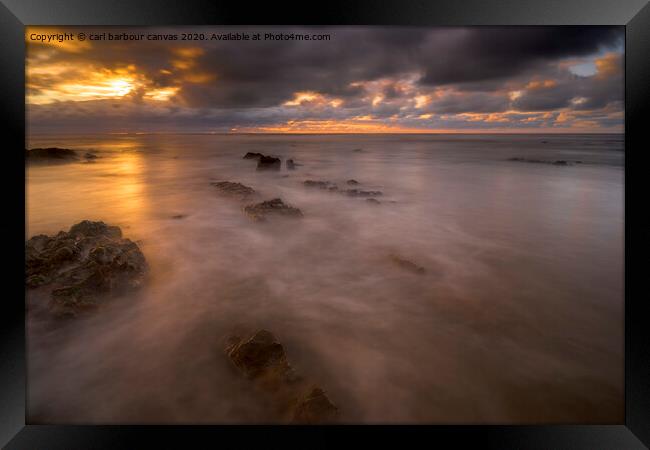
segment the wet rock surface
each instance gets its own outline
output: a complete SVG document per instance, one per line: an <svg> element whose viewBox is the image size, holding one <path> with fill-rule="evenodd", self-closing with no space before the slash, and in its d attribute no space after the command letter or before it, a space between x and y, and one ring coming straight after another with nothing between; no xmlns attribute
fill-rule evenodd
<svg viewBox="0 0 650 450"><path fill-rule="evenodd" d="M253 159L257 160L263 156L264 156L263 154L255 152L247 152L243 157L243 159Z"/></svg>
<svg viewBox="0 0 650 450"><path fill-rule="evenodd" d="M339 191L349 196L354 197L371 197L380 196L384 194L380 191L369 191L357 189L349 189L345 190Z"/></svg>
<svg viewBox="0 0 650 450"><path fill-rule="evenodd" d="M327 190L331 192L337 192L352 197L374 197L383 195L382 191L372 191L355 188L343 189L339 189L335 183L329 181L309 180L305 180L303 183L305 187ZM349 185L358 185L359 183L355 180L349 180L345 183Z"/></svg>
<svg viewBox="0 0 650 450"><path fill-rule="evenodd" d="M411 261L400 256L395 254L390 254L389 258L395 265L403 269L412 273L421 275L426 273L426 269L418 265Z"/></svg>
<svg viewBox="0 0 650 450"><path fill-rule="evenodd" d="M298 218L303 216L301 210L297 208L284 203L281 198L277 198L265 201L255 204L245 206L243 210L253 221L266 221L269 216L278 216L283 217Z"/></svg>
<svg viewBox="0 0 650 450"><path fill-rule="evenodd" d="M58 163L73 162L78 160L77 153L73 150L55 147L50 147L46 148L35 148L25 151L25 159L26 163L40 163L44 164L51 163Z"/></svg>
<svg viewBox="0 0 650 450"><path fill-rule="evenodd" d="M119 227L86 220L72 226L68 232L62 231L53 236L37 235L28 240L25 245L26 271L26 286L31 289L37 288L47 290L50 296L49 308L56 316L73 316L82 311L98 306L107 298L140 286L147 270L145 258L136 243L124 238Z"/></svg>
<svg viewBox="0 0 650 450"><path fill-rule="evenodd" d="M285 379L291 372L291 368L287 361L283 346L280 344L272 333L266 330L260 330L248 338L242 338L238 336L234 336L230 338L226 351L230 359L237 369L246 377L250 379L258 378L264 376L273 376Z"/></svg>
<svg viewBox="0 0 650 450"><path fill-rule="evenodd" d="M570 166L576 164L582 164L582 161L577 160L575 161L559 160L551 161L535 159L522 158L518 157L513 157L508 159L508 161L519 162L529 163L544 164L559 166Z"/></svg>
<svg viewBox="0 0 650 450"><path fill-rule="evenodd" d="M258 160L257 170L281 170L281 160L275 157L262 155Z"/></svg>
<svg viewBox="0 0 650 450"><path fill-rule="evenodd" d="M336 422L340 411L330 400L323 389L310 383L301 376L297 375L287 359L284 347L271 332L263 329L246 336L236 335L230 337L225 348L225 353L239 373L256 384L269 397L280 417L284 417L284 421L297 424L319 424Z"/></svg>
<svg viewBox="0 0 650 450"><path fill-rule="evenodd" d="M336 422L339 414L338 408L333 404L322 389L314 387L308 394L299 400L293 414L292 422L298 424L314 424L331 423Z"/></svg>
<svg viewBox="0 0 650 450"><path fill-rule="evenodd" d="M323 189L336 188L336 184L332 183L328 181L306 180L303 183L306 187Z"/></svg>
<svg viewBox="0 0 650 450"><path fill-rule="evenodd" d="M210 183L213 186L221 193L232 197L236 197L242 199L248 198L256 193L254 189L241 183L236 182L224 181L219 181Z"/></svg>

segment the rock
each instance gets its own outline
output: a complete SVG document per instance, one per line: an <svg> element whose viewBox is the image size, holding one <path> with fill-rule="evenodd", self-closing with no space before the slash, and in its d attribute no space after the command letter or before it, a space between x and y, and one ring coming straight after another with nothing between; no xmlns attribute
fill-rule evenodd
<svg viewBox="0 0 650 450"><path fill-rule="evenodd" d="M270 156L266 156L262 155L258 161L257 170L281 170L281 159Z"/></svg>
<svg viewBox="0 0 650 450"><path fill-rule="evenodd" d="M302 212L299 209L286 204L279 198L275 198L275 199L264 201L260 203L248 205L244 207L244 211L253 221L266 221L269 215L274 215L293 218L298 218L303 216Z"/></svg>
<svg viewBox="0 0 650 450"><path fill-rule="evenodd" d="M260 330L247 339L242 339L236 336L231 338L226 349L227 354L234 365L244 376L250 379L254 379L263 376L276 376L283 377L287 375L292 371L287 361L283 346L280 344L272 333L266 330Z"/></svg>
<svg viewBox="0 0 650 450"><path fill-rule="evenodd" d="M99 157L95 154L90 152L86 152L84 156L85 158L89 160L93 160Z"/></svg>
<svg viewBox="0 0 650 450"><path fill-rule="evenodd" d="M410 261L399 256L394 254L390 255L391 261L401 268L416 274L423 274L427 271L423 267L419 266L411 261Z"/></svg>
<svg viewBox="0 0 650 450"><path fill-rule="evenodd" d="M355 148L357 149L353 149L352 151L357 153L364 152L364 150L360 148Z"/></svg>
<svg viewBox="0 0 650 450"><path fill-rule="evenodd" d="M222 193L229 196L236 197L241 199L245 199L255 194L255 190L252 188L243 184L237 182L221 181L209 183L218 189Z"/></svg>
<svg viewBox="0 0 650 450"><path fill-rule="evenodd" d="M35 148L30 150L26 150L25 155L25 159L27 163L39 163L43 164L52 163L60 163L73 162L78 160L77 153L73 150L62 148L51 147L47 148Z"/></svg>
<svg viewBox="0 0 650 450"><path fill-rule="evenodd" d="M318 424L335 422L338 416L338 408L331 402L322 389L314 386L307 395L300 399L294 411L292 422L299 424Z"/></svg>
<svg viewBox="0 0 650 450"><path fill-rule="evenodd" d="M346 190L341 191L341 192L349 196L356 197L369 197L380 196L384 194L380 191L367 191L356 189L348 189Z"/></svg>
<svg viewBox="0 0 650 450"><path fill-rule="evenodd" d="M327 181L306 180L303 182L304 186L314 188L325 189L336 188L335 184L328 181Z"/></svg>
<svg viewBox="0 0 650 450"><path fill-rule="evenodd" d="M381 202L374 198L368 198L367 197L366 202L377 205L381 203Z"/></svg>
<svg viewBox="0 0 650 450"><path fill-rule="evenodd" d="M236 335L229 338L225 348L225 352L235 368L246 378L254 382L267 397L266 403L271 403L279 414L286 417L287 421L298 424L315 424L335 422L338 417L339 410L329 399L323 389L310 383L302 377L297 375L287 359L284 348L274 335L269 331L262 329L246 337Z"/></svg>
<svg viewBox="0 0 650 450"><path fill-rule="evenodd" d="M140 286L147 269L145 258L136 244L130 240L122 238L120 227L109 226L102 222L94 222L85 220L71 227L68 232L62 231L53 236L37 235L28 240L25 245L26 283L28 288L47 288L50 295L50 309L57 316L73 316L83 310L99 306L105 299L133 288Z"/></svg>
<svg viewBox="0 0 650 450"><path fill-rule="evenodd" d="M187 217L187 215L182 214L179 214L171 216L172 219L177 219L175 220L183 219Z"/></svg>
<svg viewBox="0 0 650 450"><path fill-rule="evenodd" d="M265 155L255 152L247 152L243 157L243 159L254 159L258 160Z"/></svg>
<svg viewBox="0 0 650 450"><path fill-rule="evenodd" d="M359 182L353 179L350 179L349 181L348 179L346 183L349 185L358 185L359 183Z"/></svg>
<svg viewBox="0 0 650 450"><path fill-rule="evenodd" d="M286 162L286 168L289 170L295 170L296 165L293 160L294 159L287 159Z"/></svg>
<svg viewBox="0 0 650 450"><path fill-rule="evenodd" d="M548 164L558 166L570 166L576 164L582 163L582 161L570 161L562 160L550 161L535 159L530 159L518 157L513 157L508 159L508 161L522 162L531 163Z"/></svg>

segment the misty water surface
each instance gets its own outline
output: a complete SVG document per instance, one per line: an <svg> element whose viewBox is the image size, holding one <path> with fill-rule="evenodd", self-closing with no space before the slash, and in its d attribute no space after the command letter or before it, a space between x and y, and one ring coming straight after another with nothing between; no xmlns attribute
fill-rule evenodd
<svg viewBox="0 0 650 450"><path fill-rule="evenodd" d="M342 421L356 423L427 423L615 422L623 420L623 140L621 135L321 136L109 135L101 136L31 136L27 147L59 146L97 153L97 162L31 167L27 171L27 238L38 233L53 234L87 218L121 226L124 235L138 243L151 267L145 288L130 297L114 299L106 308L62 326L52 326L30 315L28 323L28 415L34 423L216 423L271 422L275 419L251 384L234 372L223 352L223 340L235 326L269 329L280 339L294 368L320 385L342 412ZM238 202L220 196L210 181L240 181L260 192L260 200L278 197L304 211L304 219L260 224L247 219ZM359 189L382 190L381 205L302 186L304 179L329 180L343 187L348 179L360 181ZM302 164L296 171L257 172L253 161L241 159L248 150L276 155ZM583 163L565 167L507 160L512 157L549 160L579 160ZM426 268L425 275L414 274L393 263L392 253Z"/></svg>

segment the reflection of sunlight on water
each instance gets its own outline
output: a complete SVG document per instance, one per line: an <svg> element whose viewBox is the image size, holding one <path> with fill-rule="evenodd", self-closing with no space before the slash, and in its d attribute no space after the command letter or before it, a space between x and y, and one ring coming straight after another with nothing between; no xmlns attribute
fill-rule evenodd
<svg viewBox="0 0 650 450"><path fill-rule="evenodd" d="M126 226L140 222L148 213L146 186L144 178L145 162L141 153L137 151L122 151L118 153L102 152L96 163L74 163L58 166L29 167L27 187L27 211L30 235L41 233L52 233L63 229L67 230L72 224L85 219L100 220ZM118 143L118 147L125 149L133 148L123 143Z"/></svg>

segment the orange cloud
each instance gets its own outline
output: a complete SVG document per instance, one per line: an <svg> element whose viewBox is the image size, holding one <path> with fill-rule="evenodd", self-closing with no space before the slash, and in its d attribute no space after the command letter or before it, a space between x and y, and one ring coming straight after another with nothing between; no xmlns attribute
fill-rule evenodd
<svg viewBox="0 0 650 450"><path fill-rule="evenodd" d="M336 98L330 98L317 92L311 91L300 91L294 93L293 99L283 103L283 106L289 106L293 107L298 106L330 106L337 108L343 104L343 100Z"/></svg>
<svg viewBox="0 0 650 450"><path fill-rule="evenodd" d="M532 90L555 87L557 84L557 82L553 80L549 79L547 80L535 80L530 82L526 85L526 89Z"/></svg>
<svg viewBox="0 0 650 450"><path fill-rule="evenodd" d="M622 62L622 55L615 53L608 53L601 58L597 58L594 62L597 70L597 77L601 78L605 78L622 72L623 65Z"/></svg>

